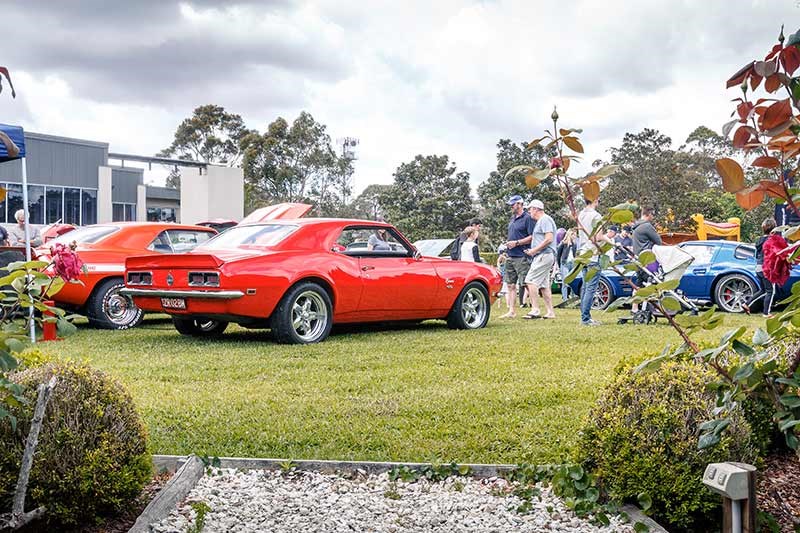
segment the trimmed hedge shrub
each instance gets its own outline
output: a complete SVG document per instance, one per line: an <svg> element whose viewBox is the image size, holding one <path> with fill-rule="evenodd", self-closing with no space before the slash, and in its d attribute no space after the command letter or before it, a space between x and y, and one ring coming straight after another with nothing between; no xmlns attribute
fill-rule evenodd
<svg viewBox="0 0 800 533"><path fill-rule="evenodd" d="M14 373L10 379L25 386L30 403L14 413L20 422L15 432L6 420L0 426L0 509L10 509L23 451L35 404L38 384L48 381L52 374L58 376L58 381L48 404L32 468L26 501L26 511L42 504L48 509L44 519L50 527L95 523L119 511L136 498L152 473L151 460L147 449L145 429L133 405L132 399L122 386L103 373L82 364L72 362L62 363L56 362Z"/></svg>
<svg viewBox="0 0 800 533"><path fill-rule="evenodd" d="M705 450L697 450L699 425L710 418L715 405L715 396L706 386L716 377L709 371L695 364L671 362L663 365L658 371L647 374L633 374L630 370L620 373L606 389L590 414L590 420L582 433L579 450L584 466L599 478L602 489L612 501L637 501L638 494L645 493L652 498L652 513L662 522L684 530L704 531L716 522L721 508L719 498L702 485L701 478L707 463L730 461L753 462L758 456L758 445L752 437L750 425L742 415L734 416L730 427L716 447Z"/></svg>

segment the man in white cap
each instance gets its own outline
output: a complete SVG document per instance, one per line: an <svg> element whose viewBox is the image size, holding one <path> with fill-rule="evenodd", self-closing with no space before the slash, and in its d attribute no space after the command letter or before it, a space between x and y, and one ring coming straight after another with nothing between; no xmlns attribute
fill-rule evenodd
<svg viewBox="0 0 800 533"><path fill-rule="evenodd" d="M523 208L524 202L520 195L512 195L506 203L512 208L512 217L508 226L508 240L506 244L508 258L506 264L504 279L507 285L506 302L508 306L508 312L499 318L512 318L516 316L515 307L515 302L517 295L517 283L523 283L528 271L531 261L524 251L530 244L535 223Z"/></svg>
<svg viewBox="0 0 800 533"><path fill-rule="evenodd" d="M544 212L544 203L535 198L526 206L532 219L536 222L532 236L531 247L524 252L533 259L525 279L531 301L531 311L524 317L529 319L538 318L550 319L555 318L552 297L550 278L555 260L555 233L557 229L554 220ZM541 315L538 298L540 288L545 305L545 314Z"/></svg>
<svg viewBox="0 0 800 533"><path fill-rule="evenodd" d="M12 226L8 232L9 236L9 244L12 246L25 246L25 212L22 208L15 212L15 218L17 222L17 226ZM29 227L30 243L31 247L36 247L41 246L42 242L41 234L39 229L31 225Z"/></svg>

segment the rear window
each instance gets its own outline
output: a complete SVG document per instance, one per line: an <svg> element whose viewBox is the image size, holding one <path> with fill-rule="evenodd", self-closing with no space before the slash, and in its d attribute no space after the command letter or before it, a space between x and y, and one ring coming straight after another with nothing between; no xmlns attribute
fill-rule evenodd
<svg viewBox="0 0 800 533"><path fill-rule="evenodd" d="M755 248L748 246L738 246L734 252L734 256L736 259L745 260L752 259L755 255Z"/></svg>
<svg viewBox="0 0 800 533"><path fill-rule="evenodd" d="M206 250L213 249L227 249L245 246L270 247L279 243L298 228L298 225L284 224L254 224L256 225L237 226L229 229L197 248Z"/></svg>
<svg viewBox="0 0 800 533"><path fill-rule="evenodd" d="M68 232L48 242L48 244L58 243L67 244L74 242L90 244L95 243L109 235L119 230L119 226L98 226L88 226Z"/></svg>

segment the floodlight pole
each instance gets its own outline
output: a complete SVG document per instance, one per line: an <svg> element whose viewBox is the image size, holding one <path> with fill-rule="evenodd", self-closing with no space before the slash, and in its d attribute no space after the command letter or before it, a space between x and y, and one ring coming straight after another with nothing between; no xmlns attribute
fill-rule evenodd
<svg viewBox="0 0 800 533"><path fill-rule="evenodd" d="M27 176L26 157L21 158L22 168L22 180L24 220L25 252L26 262L30 262L32 258L31 249L29 223L30 225L28 206L28 191ZM31 299L31 304L29 308L29 320L30 338L32 343L36 343L34 312L33 299L31 295L31 288L30 279L26 279L28 290L28 295Z"/></svg>

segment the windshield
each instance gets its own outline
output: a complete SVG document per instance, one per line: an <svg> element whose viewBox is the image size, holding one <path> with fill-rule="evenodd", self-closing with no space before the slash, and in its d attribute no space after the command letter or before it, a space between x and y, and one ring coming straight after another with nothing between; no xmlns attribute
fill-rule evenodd
<svg viewBox="0 0 800 533"><path fill-rule="evenodd" d="M254 225L238 226L231 228L195 249L195 250L222 249L226 249L235 248L243 246L251 246L266 247L273 246L281 242L287 236L298 228L298 225L275 224L258 224Z"/></svg>
<svg viewBox="0 0 800 533"><path fill-rule="evenodd" d="M119 230L119 226L88 226L76 229L51 240L48 244L59 243L68 244L74 241L78 243L85 243L89 244L98 242L101 239Z"/></svg>

